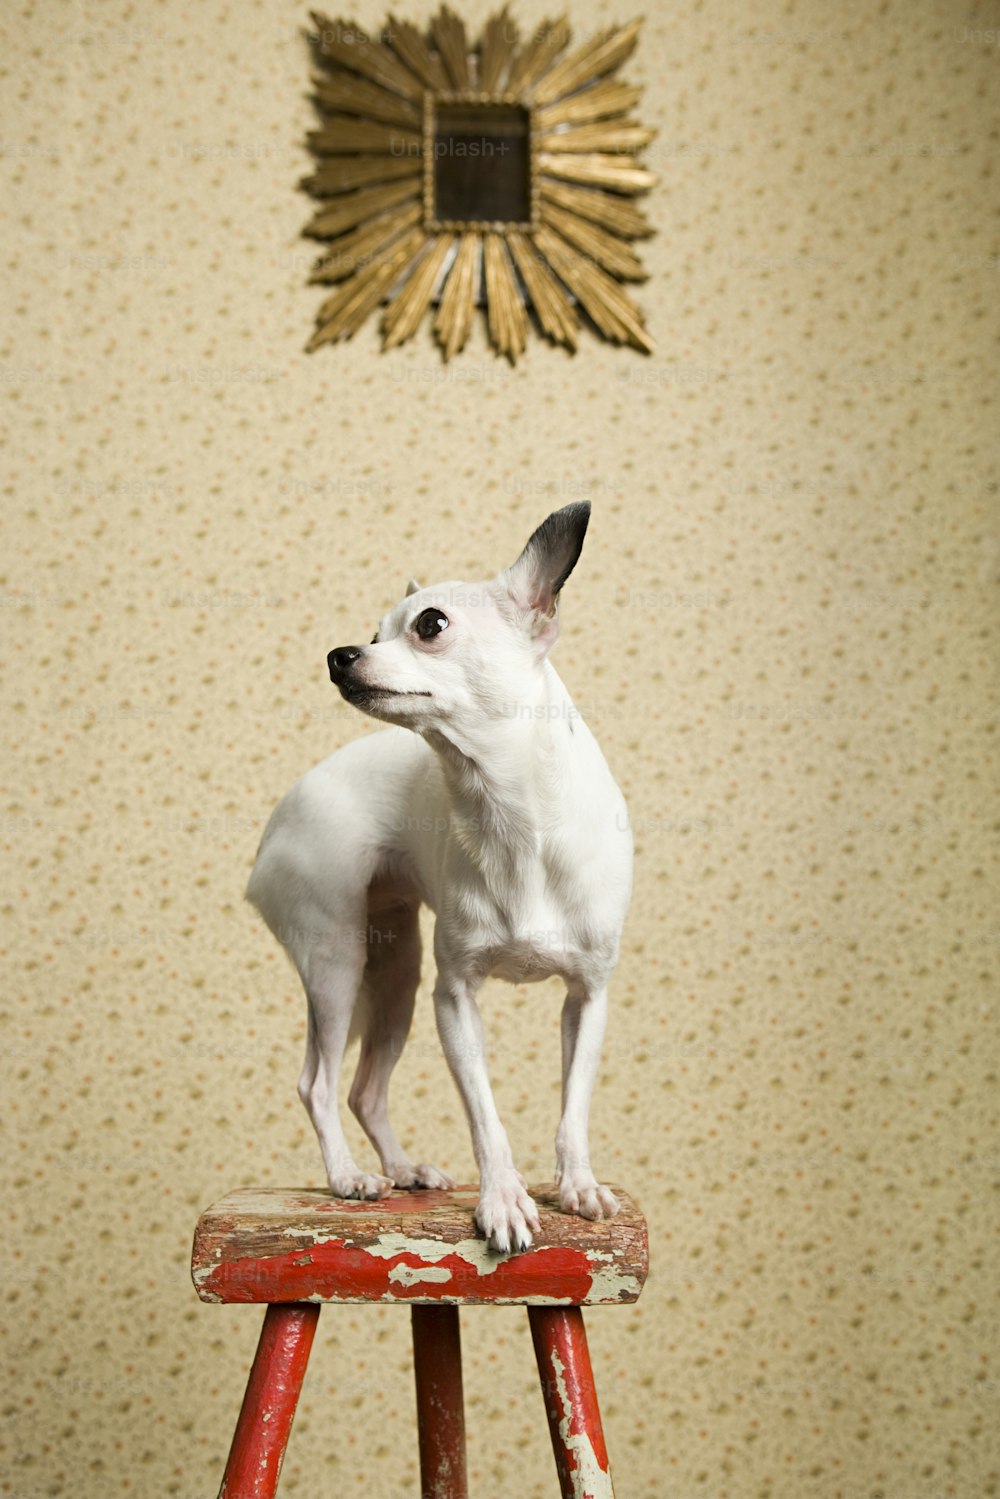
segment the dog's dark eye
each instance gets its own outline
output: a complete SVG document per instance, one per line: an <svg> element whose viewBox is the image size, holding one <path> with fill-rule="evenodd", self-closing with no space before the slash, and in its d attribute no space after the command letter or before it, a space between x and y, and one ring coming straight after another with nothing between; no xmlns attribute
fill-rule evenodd
<svg viewBox="0 0 1000 1499"><path fill-rule="evenodd" d="M428 608L423 611L416 618L415 627L420 639L427 640L433 638L449 627L449 620L438 609Z"/></svg>

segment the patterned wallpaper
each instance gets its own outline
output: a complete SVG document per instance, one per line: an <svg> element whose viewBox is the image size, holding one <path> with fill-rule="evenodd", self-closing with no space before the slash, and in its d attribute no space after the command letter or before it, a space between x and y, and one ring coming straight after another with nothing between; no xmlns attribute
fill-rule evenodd
<svg viewBox="0 0 1000 1499"><path fill-rule="evenodd" d="M636 881L591 1123L594 1161L638 1198L650 1219L653 1270L636 1307L594 1309L587 1322L619 1494L639 1499L964 1499L997 1492L1000 1377L997 1307L997 583L998 90L1000 7L931 0L877 4L718 0L652 9L627 76L645 85L641 116L657 128L643 304L658 351L648 360L585 335L575 358L534 339L515 371L493 357L480 319L464 357L443 367L428 332L384 358L371 321L350 345L303 355L322 290L306 285L307 57L296 5L102 1L8 6L2 52L5 314L0 350L6 459L1 512L4 1176L8 1222L0 1495L193 1499L216 1491L259 1327L257 1310L202 1306L187 1277L197 1213L239 1184L321 1184L319 1151L296 1094L306 1013L293 971L241 896L261 829L278 796L314 761L373 727L334 695L323 661L331 645L368 637L409 577L482 579L509 562L546 512L585 494L595 506L587 547L565 593L556 664L628 796L637 847ZM408 1317L394 1308L325 1311L287 1457L283 1494L404 1497L418 1490ZM525 1317L507 1309L467 1314L464 1335L472 1492L540 1499L556 1485ZM558 1109L558 984L484 991L495 1091L523 1172L548 1178ZM402 1138L462 1179L473 1171L469 1134L434 1033L428 970L393 1093ZM577 0L576 35L632 14ZM384 11L363 0L356 19L374 29Z"/></svg>

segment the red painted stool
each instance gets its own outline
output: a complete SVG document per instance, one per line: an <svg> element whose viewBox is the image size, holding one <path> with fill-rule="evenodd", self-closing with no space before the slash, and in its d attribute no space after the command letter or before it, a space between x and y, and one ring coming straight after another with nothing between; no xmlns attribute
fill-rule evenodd
<svg viewBox="0 0 1000 1499"><path fill-rule="evenodd" d="M467 1499L465 1439L458 1307L465 1305L527 1305L562 1495L568 1499L611 1499L613 1490L581 1310L582 1305L634 1303L649 1269L645 1218L627 1194L614 1187L622 1211L611 1220L595 1223L561 1212L553 1188L531 1187L542 1227L530 1250L512 1257L491 1253L473 1227L477 1190L395 1192L378 1202L346 1202L318 1189L243 1189L232 1192L200 1216L193 1244L192 1276L200 1298L212 1302L266 1303L267 1311L218 1499L270 1499L274 1494L322 1303L392 1302L411 1304L420 1457L423 1499Z"/></svg>

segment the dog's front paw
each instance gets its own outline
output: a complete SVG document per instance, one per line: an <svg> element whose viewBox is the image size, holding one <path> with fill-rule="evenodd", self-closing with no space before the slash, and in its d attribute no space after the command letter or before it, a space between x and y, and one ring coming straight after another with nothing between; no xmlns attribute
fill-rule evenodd
<svg viewBox="0 0 1000 1499"><path fill-rule="evenodd" d="M393 1190L394 1184L393 1180L386 1176L367 1173L355 1170L330 1179L329 1183L332 1194L337 1197L352 1199L375 1200L386 1197Z"/></svg>
<svg viewBox="0 0 1000 1499"><path fill-rule="evenodd" d="M413 1165L409 1160L398 1163L394 1163L387 1168L397 1187L405 1189L429 1189L452 1190L457 1184L437 1167L426 1163Z"/></svg>
<svg viewBox="0 0 1000 1499"><path fill-rule="evenodd" d="M564 1171L558 1175L557 1182L561 1207L564 1212L573 1213L590 1220L599 1220L612 1217L619 1211L619 1203L610 1189L599 1184L590 1171L578 1168Z"/></svg>
<svg viewBox="0 0 1000 1499"><path fill-rule="evenodd" d="M487 1237L490 1247L501 1253L526 1250L532 1244L532 1230L539 1233L540 1227L536 1205L526 1190L523 1177L517 1172L511 1171L482 1185L475 1216L476 1227Z"/></svg>

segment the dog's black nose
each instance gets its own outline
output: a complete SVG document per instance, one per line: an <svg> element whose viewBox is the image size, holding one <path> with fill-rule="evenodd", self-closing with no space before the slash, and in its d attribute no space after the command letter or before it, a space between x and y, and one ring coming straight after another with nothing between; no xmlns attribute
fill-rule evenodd
<svg viewBox="0 0 1000 1499"><path fill-rule="evenodd" d="M349 670L362 654L362 648L357 646L349 646L334 649L329 653L327 659L331 680L338 685L343 675Z"/></svg>

